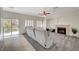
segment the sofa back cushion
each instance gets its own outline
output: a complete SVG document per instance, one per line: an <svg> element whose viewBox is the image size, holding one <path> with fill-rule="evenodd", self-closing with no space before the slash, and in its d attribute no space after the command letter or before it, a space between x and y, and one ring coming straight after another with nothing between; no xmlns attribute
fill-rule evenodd
<svg viewBox="0 0 79 59"><path fill-rule="evenodd" d="M35 29L36 39L36 41L42 45L44 48L45 46L45 42L47 38L46 33L46 31L39 29Z"/></svg>
<svg viewBox="0 0 79 59"><path fill-rule="evenodd" d="M26 31L29 37L33 38L31 39L35 39L35 37L34 28L30 26L28 27L26 27Z"/></svg>

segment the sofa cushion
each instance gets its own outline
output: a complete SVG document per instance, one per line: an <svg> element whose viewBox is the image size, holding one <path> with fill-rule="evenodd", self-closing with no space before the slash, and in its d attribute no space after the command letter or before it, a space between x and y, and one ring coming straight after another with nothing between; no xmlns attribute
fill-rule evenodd
<svg viewBox="0 0 79 59"><path fill-rule="evenodd" d="M46 38L47 40L46 31L38 29L35 29L36 39L36 41L42 45L43 47L47 46L45 44Z"/></svg>
<svg viewBox="0 0 79 59"><path fill-rule="evenodd" d="M34 28L29 26L30 27L26 27L26 31L29 37L30 37L35 40L35 35Z"/></svg>

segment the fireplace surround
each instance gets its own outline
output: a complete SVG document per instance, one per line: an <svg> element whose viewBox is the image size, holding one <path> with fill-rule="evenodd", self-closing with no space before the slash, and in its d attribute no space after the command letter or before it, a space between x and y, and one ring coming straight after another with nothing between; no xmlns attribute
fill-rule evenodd
<svg viewBox="0 0 79 59"><path fill-rule="evenodd" d="M56 25L56 33L65 34L65 35L69 35L69 25Z"/></svg>

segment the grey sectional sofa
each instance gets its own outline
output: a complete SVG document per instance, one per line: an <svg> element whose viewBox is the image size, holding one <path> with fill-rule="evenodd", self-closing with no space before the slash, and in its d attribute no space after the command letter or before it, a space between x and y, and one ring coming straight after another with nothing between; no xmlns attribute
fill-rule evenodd
<svg viewBox="0 0 79 59"><path fill-rule="evenodd" d="M37 42L43 46L43 47L47 49L51 47L53 44L57 50L62 51L68 51L75 50L79 50L79 45L78 47L79 43L79 38L71 36L64 35L62 34L54 33L40 29L40 28L26 27L26 33L27 33L29 37L33 38L33 40L37 41Z"/></svg>

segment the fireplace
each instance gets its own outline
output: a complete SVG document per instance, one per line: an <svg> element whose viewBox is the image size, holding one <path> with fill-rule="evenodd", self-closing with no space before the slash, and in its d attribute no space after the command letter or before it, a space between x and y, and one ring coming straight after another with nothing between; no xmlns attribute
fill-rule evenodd
<svg viewBox="0 0 79 59"><path fill-rule="evenodd" d="M66 28L62 27L57 27L57 33L64 34L66 35Z"/></svg>
<svg viewBox="0 0 79 59"><path fill-rule="evenodd" d="M56 25L56 31L54 32L67 35L70 35L70 31L69 33L70 29L70 26L68 25Z"/></svg>

